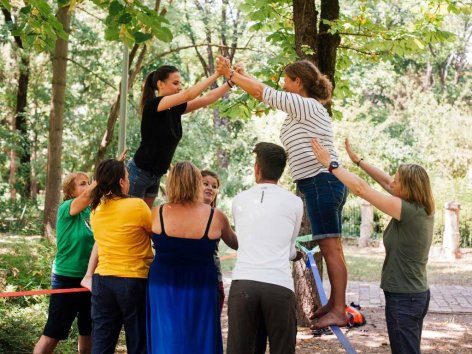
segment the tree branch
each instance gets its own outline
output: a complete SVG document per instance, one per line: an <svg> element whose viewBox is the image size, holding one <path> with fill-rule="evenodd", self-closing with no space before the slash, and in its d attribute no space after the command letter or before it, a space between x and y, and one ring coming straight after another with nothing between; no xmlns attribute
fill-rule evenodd
<svg viewBox="0 0 472 354"><path fill-rule="evenodd" d="M190 44L192 45L187 45L180 47L174 48L164 52L162 52L158 54L153 56L152 60L154 61L157 58L161 58L167 55L184 50L197 47L205 47L209 45L207 44L194 44L196 45ZM259 50L251 48L250 48L246 47L236 47L235 50L243 50L252 51L258 53L267 53L267 51ZM227 47L217 44L210 44L210 46L215 47L222 47L223 49L227 49L232 47ZM146 62L145 66L149 65L150 63L151 62ZM248 43L246 44L249 44L249 40Z"/></svg>
<svg viewBox="0 0 472 354"><path fill-rule="evenodd" d="M195 49L198 58L205 71L205 74L207 74L207 70L208 66L200 52L198 51L195 38L193 32L191 28L188 12L186 10L185 15L189 29L189 31L188 35ZM198 9L199 4L197 2L196 5Z"/></svg>
<svg viewBox="0 0 472 354"><path fill-rule="evenodd" d="M79 67L85 71L91 74L97 78L108 86L114 88L112 89L116 89L116 85L113 84L108 81L102 77L96 74L91 70L85 66L71 58L66 58L66 60L71 62Z"/></svg>
<svg viewBox="0 0 472 354"><path fill-rule="evenodd" d="M345 46L340 45L339 48L342 49L351 50L367 55L372 56L376 56L381 54L378 52L369 52L361 50L356 48Z"/></svg>

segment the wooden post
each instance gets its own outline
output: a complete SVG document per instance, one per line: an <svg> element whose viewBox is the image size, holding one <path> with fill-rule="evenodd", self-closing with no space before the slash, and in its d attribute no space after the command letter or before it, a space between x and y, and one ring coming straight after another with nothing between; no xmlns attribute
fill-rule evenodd
<svg viewBox="0 0 472 354"><path fill-rule="evenodd" d="M459 219L460 203L452 201L444 204L444 210L444 222L443 245L443 252L447 259L457 259L461 257L459 246L460 242Z"/></svg>
<svg viewBox="0 0 472 354"><path fill-rule="evenodd" d="M358 243L358 247L367 247L370 239L373 232L373 206L368 202L362 199L361 206L361 218L360 237Z"/></svg>

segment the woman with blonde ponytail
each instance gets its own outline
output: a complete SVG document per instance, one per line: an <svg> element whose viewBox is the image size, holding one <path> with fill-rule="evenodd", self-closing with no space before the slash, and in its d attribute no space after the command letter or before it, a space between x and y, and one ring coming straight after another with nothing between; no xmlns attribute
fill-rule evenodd
<svg viewBox="0 0 472 354"><path fill-rule="evenodd" d="M334 137L331 118L323 104L330 102L332 94L332 84L311 61L303 60L288 64L284 70L284 91L278 91L245 74L243 69L238 64L235 70L231 69L228 60L220 56L217 68L223 75L255 98L277 109L284 111L287 115L280 132L280 139L286 149L292 177L305 198L307 211L311 224L313 239L317 241L327 266L327 271L331 287L331 292L328 304L315 312L314 316L320 319L314 324L314 328L322 328L331 325L345 326L347 321L345 311L345 295L347 283L347 271L341 242L342 220L342 211L347 195L347 189L331 172L332 168L323 166L312 153L310 141L314 138L320 139L327 148L334 162L339 164L333 141Z"/></svg>

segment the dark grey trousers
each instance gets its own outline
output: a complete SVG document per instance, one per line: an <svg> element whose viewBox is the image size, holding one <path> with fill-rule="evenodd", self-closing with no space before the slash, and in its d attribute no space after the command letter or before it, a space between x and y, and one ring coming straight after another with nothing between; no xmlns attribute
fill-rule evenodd
<svg viewBox="0 0 472 354"><path fill-rule="evenodd" d="M290 289L277 285L255 281L245 280L234 280L231 285L228 301L228 335L227 354L255 354L264 353L261 343L265 343L265 334L269 337L270 354L295 354L296 335L297 331L296 322L296 302L295 295Z"/></svg>

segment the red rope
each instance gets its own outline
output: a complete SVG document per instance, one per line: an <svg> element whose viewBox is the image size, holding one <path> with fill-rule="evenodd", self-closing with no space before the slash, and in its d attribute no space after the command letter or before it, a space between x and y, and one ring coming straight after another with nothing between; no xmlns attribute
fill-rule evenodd
<svg viewBox="0 0 472 354"><path fill-rule="evenodd" d="M40 295L51 294L68 293L89 292L89 289L85 288L70 288L68 289L63 289L41 290L24 291L16 292L6 292L0 293L0 298L5 297L18 297L25 296Z"/></svg>
<svg viewBox="0 0 472 354"><path fill-rule="evenodd" d="M86 288L72 288L68 289L63 289L41 290L24 291L16 292L6 292L0 293L0 298L5 297L19 297L24 296L43 295L52 294L67 293L71 293L86 292L90 291ZM223 260L236 258L236 253L228 255L222 256L219 259Z"/></svg>

